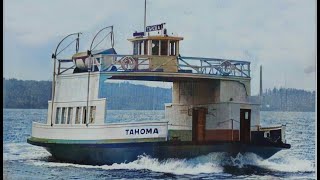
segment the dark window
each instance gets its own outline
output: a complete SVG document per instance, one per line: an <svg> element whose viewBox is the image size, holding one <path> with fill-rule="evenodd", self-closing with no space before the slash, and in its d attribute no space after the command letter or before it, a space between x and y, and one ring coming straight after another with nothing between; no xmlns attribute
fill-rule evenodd
<svg viewBox="0 0 320 180"><path fill-rule="evenodd" d="M82 124L86 124L87 120L86 116L87 118L86 114L87 115L86 111L86 107L83 107L83 112L82 119L83 117L82 122Z"/></svg>
<svg viewBox="0 0 320 180"><path fill-rule="evenodd" d="M61 109L59 106L56 110L56 119L55 124L59 124L61 119L60 113Z"/></svg>
<svg viewBox="0 0 320 180"><path fill-rule="evenodd" d="M80 124L80 113L81 115L80 107L78 107L77 106L76 111L75 124Z"/></svg>
<svg viewBox="0 0 320 180"><path fill-rule="evenodd" d="M74 108L70 107L68 109L67 122L67 124L71 124L72 117L73 113L73 109Z"/></svg>
<svg viewBox="0 0 320 180"><path fill-rule="evenodd" d="M168 41L164 40L162 40L161 43L161 54L159 55L168 55Z"/></svg>
<svg viewBox="0 0 320 180"><path fill-rule="evenodd" d="M133 48L133 54L136 55L138 54L138 42L136 41L134 42L133 43L134 47Z"/></svg>
<svg viewBox="0 0 320 180"><path fill-rule="evenodd" d="M159 41L157 40L152 40L152 55L159 55Z"/></svg>
<svg viewBox="0 0 320 180"><path fill-rule="evenodd" d="M148 55L148 40L145 40L144 43L144 55Z"/></svg>
<svg viewBox="0 0 320 180"><path fill-rule="evenodd" d="M139 51L139 55L143 54L142 53L142 46L143 48L142 44L143 46L143 41L140 41L138 42L139 46L138 47Z"/></svg>
<svg viewBox="0 0 320 180"><path fill-rule="evenodd" d="M66 118L66 109L64 106L62 109L61 120L61 124L65 124L66 120L65 122Z"/></svg>
<svg viewBox="0 0 320 180"><path fill-rule="evenodd" d="M93 125L95 118L96 106L91 106L90 109L90 121L89 119L91 125L92 123Z"/></svg>
<svg viewBox="0 0 320 180"><path fill-rule="evenodd" d="M174 41L170 41L170 54L171 56L175 56L176 55L176 51L175 53L176 49L176 42Z"/></svg>

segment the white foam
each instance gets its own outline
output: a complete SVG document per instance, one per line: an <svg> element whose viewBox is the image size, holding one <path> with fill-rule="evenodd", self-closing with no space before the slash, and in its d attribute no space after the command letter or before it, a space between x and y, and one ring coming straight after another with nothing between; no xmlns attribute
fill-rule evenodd
<svg viewBox="0 0 320 180"><path fill-rule="evenodd" d="M226 157L224 153L213 153L188 160L170 159L163 161L144 155L139 157L138 160L131 162L116 164L99 166L81 165L69 163L47 162L40 159L52 156L44 148L24 143L12 143L8 144L4 144L4 161L13 160L26 160L34 165L58 167L69 166L83 168L98 168L107 170L118 169L125 169L140 170L145 169L156 172L170 173L179 175L186 174L194 175L204 173L218 173L223 172L223 166L227 164L241 169L244 165L251 165L276 171L287 172L315 172L315 163L311 161L299 159L287 152L281 151L265 161L257 155L251 153L247 153L244 155L239 154L237 157L233 158Z"/></svg>
<svg viewBox="0 0 320 180"><path fill-rule="evenodd" d="M255 154L251 153L247 153L242 157L241 161L242 164L253 165L260 167L266 168L272 170L284 172L314 172L315 170L315 165L312 161L306 160L302 160L295 157L291 157L290 154L287 153L283 151L283 152L278 153L271 157L271 158L264 160Z"/></svg>
<svg viewBox="0 0 320 180"><path fill-rule="evenodd" d="M315 170L315 164L307 160L303 160L292 157L291 157L287 159L284 159L280 162L272 162L271 160L267 160L259 162L258 165L265 166L271 169L284 172L314 172Z"/></svg>
<svg viewBox="0 0 320 180"><path fill-rule="evenodd" d="M146 169L157 172L170 173L180 175L184 174L188 174L192 175L204 173L216 173L223 172L223 168L220 166L216 164L210 162L200 163L191 163L190 161L174 159L170 159L163 161L159 161L158 159L147 157L149 156L140 156L138 160L128 163L114 164L110 166L106 166L106 165L101 168L106 169L133 169L137 170Z"/></svg>
<svg viewBox="0 0 320 180"><path fill-rule="evenodd" d="M7 144L4 144L4 151L3 156L5 161L15 160L19 160L38 159L43 158L51 156L49 152L47 152L44 148L36 146L33 146L27 143L11 143Z"/></svg>
<svg viewBox="0 0 320 180"><path fill-rule="evenodd" d="M216 164L208 162L202 163L197 163L193 164L186 160L170 159L164 161L160 161L155 158L151 158L145 155L142 155L135 161L127 163L121 163L119 164L115 163L111 165L94 166L92 165L83 165L68 163L47 162L33 161L35 160L29 161L35 165L40 166L46 165L47 166L60 167L69 166L81 168L98 168L108 170L126 169L131 170L145 170L145 169L156 172L170 173L178 175L188 174L193 175L205 173L219 173L223 171L222 167Z"/></svg>

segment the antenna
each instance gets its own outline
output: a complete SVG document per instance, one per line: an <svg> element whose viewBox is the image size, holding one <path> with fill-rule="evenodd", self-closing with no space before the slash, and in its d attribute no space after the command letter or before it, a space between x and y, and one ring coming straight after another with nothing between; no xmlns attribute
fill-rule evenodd
<svg viewBox="0 0 320 180"><path fill-rule="evenodd" d="M260 97L262 97L263 90L262 89L262 65L260 65Z"/></svg>

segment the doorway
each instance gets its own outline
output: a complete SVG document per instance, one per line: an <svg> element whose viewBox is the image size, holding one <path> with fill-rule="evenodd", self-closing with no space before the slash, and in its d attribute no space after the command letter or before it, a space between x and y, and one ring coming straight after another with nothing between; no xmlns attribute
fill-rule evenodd
<svg viewBox="0 0 320 180"><path fill-rule="evenodd" d="M243 143L247 144L250 143L250 133L251 115L251 110L249 109L240 109L240 142Z"/></svg>
<svg viewBox="0 0 320 180"><path fill-rule="evenodd" d="M206 118L207 108L193 108L192 117L192 141L197 142L201 142L205 140L205 130Z"/></svg>

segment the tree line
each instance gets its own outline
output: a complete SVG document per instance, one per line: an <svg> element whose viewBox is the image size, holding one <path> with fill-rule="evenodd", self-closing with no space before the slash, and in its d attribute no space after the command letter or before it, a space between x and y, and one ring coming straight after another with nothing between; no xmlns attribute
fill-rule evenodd
<svg viewBox="0 0 320 180"><path fill-rule="evenodd" d="M309 91L290 88L275 88L271 89L267 89L263 94L262 103L262 110L269 111L308 111L312 112L315 111L315 91Z"/></svg>
<svg viewBox="0 0 320 180"><path fill-rule="evenodd" d="M107 105L108 109L113 109L126 110L130 109L143 110L164 110L164 103L168 103L172 102L172 96L171 89L156 87L152 87L124 82L125 83L107 83L105 87L101 89L101 93L104 94L107 99ZM48 108L48 102L51 98L51 91L52 81L46 81L25 80L9 79L3 78L4 85L3 88L4 103L3 101L4 108L38 109ZM266 89L263 94L261 110L266 111L306 111L315 112L315 91L310 91L288 88L274 88L272 89Z"/></svg>
<svg viewBox="0 0 320 180"><path fill-rule="evenodd" d="M155 87L151 87L142 85L138 85L127 83L107 83L101 90L103 95L107 98L107 105L108 109L116 109L123 110L121 109L154 110L159 110L164 109L164 103L171 103L171 89ZM48 107L48 100L51 100L51 93L52 81L19 80L15 79L7 79L3 78L4 84L3 89L4 103L3 101L4 108L38 109L43 109Z"/></svg>

